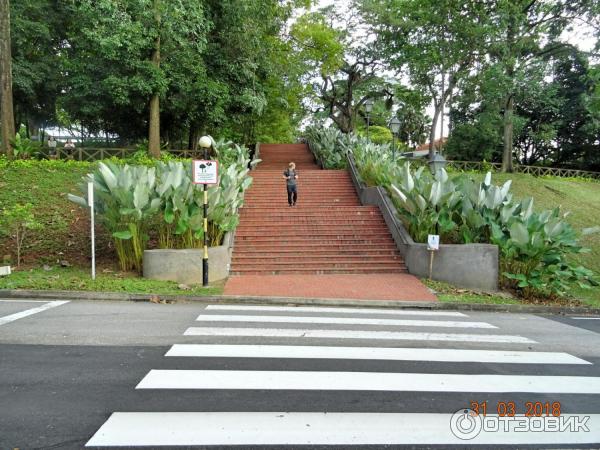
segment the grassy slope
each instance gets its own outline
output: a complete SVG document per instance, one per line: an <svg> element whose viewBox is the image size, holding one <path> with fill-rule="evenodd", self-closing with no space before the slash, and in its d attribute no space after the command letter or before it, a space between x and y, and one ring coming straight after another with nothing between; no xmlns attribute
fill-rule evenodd
<svg viewBox="0 0 600 450"><path fill-rule="evenodd" d="M36 219L43 224L43 229L31 233L24 243L24 266L40 264L54 264L63 259L74 265L87 263L90 257L89 240L89 213L65 198L68 192L79 194L77 185L83 176L91 170L90 164L86 163L55 161L19 161L6 167L0 167L0 210L18 203L33 203ZM110 248L110 239L98 228L97 252L100 264L111 264L113 252ZM13 254L12 264L16 265L13 249L13 242L0 235L0 257Z"/></svg>
<svg viewBox="0 0 600 450"><path fill-rule="evenodd" d="M523 198L529 196L534 197L534 206L536 210L550 209L560 206L563 212L570 212L568 220L577 231L600 224L600 182L584 181L572 179L564 179L552 177L540 178L525 174L494 174L492 178L496 184L501 184L510 179L513 181L511 190L515 198ZM580 243L591 251L576 256L575 260L600 275L600 232L580 238ZM600 287L589 290L577 288L570 293L577 297L600 306Z"/></svg>

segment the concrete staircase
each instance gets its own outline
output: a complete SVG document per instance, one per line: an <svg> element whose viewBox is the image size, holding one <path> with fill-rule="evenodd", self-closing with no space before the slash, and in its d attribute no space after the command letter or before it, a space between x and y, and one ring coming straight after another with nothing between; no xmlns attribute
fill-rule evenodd
<svg viewBox="0 0 600 450"><path fill-rule="evenodd" d="M244 207L240 210L240 224L236 230L231 275L401 273L407 270L377 207L361 205L348 172L343 170L320 170L306 144L262 144L260 150L261 162L256 170L252 172L253 184L246 194ZM298 175L298 204L294 207L288 207L283 172L291 161L295 162Z"/></svg>

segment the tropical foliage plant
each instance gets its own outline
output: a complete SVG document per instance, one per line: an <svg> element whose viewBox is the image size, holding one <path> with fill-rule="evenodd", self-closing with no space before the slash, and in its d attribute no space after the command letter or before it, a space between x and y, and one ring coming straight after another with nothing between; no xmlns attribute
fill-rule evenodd
<svg viewBox="0 0 600 450"><path fill-rule="evenodd" d="M514 202L510 193L510 180L502 186L493 186L490 173L479 183L463 174L451 180L443 168L433 177L422 167L413 172L408 161L402 168L401 176L389 186L399 214L415 241L425 242L428 235L438 231L445 243L491 243L499 246L502 283L519 291L523 296L564 294L569 284L575 282L582 286L597 285L592 272L583 267L573 265L567 256L586 251L577 244L577 233L565 219L568 214L561 214L559 209L534 212L532 198ZM589 229L585 233L597 231Z"/></svg>
<svg viewBox="0 0 600 450"><path fill-rule="evenodd" d="M100 162L96 170L85 177L81 186L82 192L86 192L89 180L94 184L95 209L102 223L113 236L121 270L142 271L143 252L147 247L151 229L155 226L158 231L158 247L163 248L196 248L202 245L204 236L203 225L203 186L193 185L191 175L191 161L174 161L157 161L155 166L119 164L110 161ZM209 207L208 212L209 242L213 245L220 245L225 232L233 230L238 224L237 209L242 205L244 192L252 183L247 171L251 165L247 150L230 142L219 142L214 145L217 160L221 162L219 184L208 188ZM89 206L86 198L69 194L69 199L84 207Z"/></svg>
<svg viewBox="0 0 600 450"><path fill-rule="evenodd" d="M22 126L19 131L15 134L15 138L11 140L11 144L13 148L13 153L15 158L22 159L26 159L39 156L41 146L39 142L35 142L28 138L26 134L26 130L24 126Z"/></svg>
<svg viewBox="0 0 600 450"><path fill-rule="evenodd" d="M383 166L392 165L394 159L391 145L386 143L379 144L365 137L350 133L346 134L333 127L310 126L304 132L304 136L316 158L322 162L325 169L341 169L346 167L347 160L346 155L350 154L360 161L358 165L361 169L365 167L367 172L374 176L383 172ZM399 149L395 153L397 161L402 159ZM399 148L406 148L402 143Z"/></svg>
<svg viewBox="0 0 600 450"><path fill-rule="evenodd" d="M346 162L345 147L341 146L340 142L344 140L346 136L342 132L335 128L310 127L305 130L304 135L310 148L317 160L321 162L324 169L342 169L346 167Z"/></svg>

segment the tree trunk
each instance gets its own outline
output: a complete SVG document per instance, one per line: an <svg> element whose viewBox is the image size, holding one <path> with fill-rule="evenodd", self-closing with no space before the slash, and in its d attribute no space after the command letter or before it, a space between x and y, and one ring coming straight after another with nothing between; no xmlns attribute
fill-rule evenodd
<svg viewBox="0 0 600 450"><path fill-rule="evenodd" d="M429 141L430 139L429 146L429 160L433 160L434 154L435 154L434 149L434 143L436 135L436 130L439 117L441 111L441 107L442 103L438 103L434 105L434 114L431 127Z"/></svg>
<svg viewBox="0 0 600 450"><path fill-rule="evenodd" d="M505 104L504 119L504 142L503 151L502 172L513 172L513 162L512 158L513 144L513 122L514 98L512 94L510 94Z"/></svg>
<svg viewBox="0 0 600 450"><path fill-rule="evenodd" d="M503 147L502 172L513 173L513 160L512 156L513 148L513 132L514 126L513 122L514 102L514 87L515 63L509 59L506 68L506 73L507 77L510 81L511 88L506 97L503 121ZM515 48L516 20L514 16L510 16L507 30L506 45L509 50L509 55L515 55Z"/></svg>
<svg viewBox="0 0 600 450"><path fill-rule="evenodd" d="M170 138L170 130L168 127L165 131L164 129L164 137L165 141L166 149L169 150L171 149Z"/></svg>
<svg viewBox="0 0 600 450"><path fill-rule="evenodd" d="M200 134L199 127L194 124L190 126L189 136L188 149L193 151L197 151Z"/></svg>
<svg viewBox="0 0 600 450"><path fill-rule="evenodd" d="M157 90L153 95L150 101L148 150L151 157L160 158L160 112L159 93ZM153 65L157 68L160 68L160 24L161 20L160 13L160 0L154 0L154 9L157 28L157 36L154 43L154 47L151 60Z"/></svg>
<svg viewBox="0 0 600 450"><path fill-rule="evenodd" d="M2 152L6 154L10 160L13 156L13 148L10 141L15 138L15 129L13 103L12 88L12 72L11 49L10 26L10 5L9 0L0 0L0 122L1 146Z"/></svg>
<svg viewBox="0 0 600 450"><path fill-rule="evenodd" d="M40 127L38 123L33 119L28 119L28 126L29 138L31 139L33 138L39 140L37 141L41 141L40 131Z"/></svg>
<svg viewBox="0 0 600 450"><path fill-rule="evenodd" d="M438 153L442 154L441 153L441 148L443 144L444 126L445 104L445 100L446 100L444 95L442 95L441 104L441 113L440 120L441 124L440 129L440 138L438 146ZM446 73L442 72L442 93L446 92L445 91L445 74Z"/></svg>

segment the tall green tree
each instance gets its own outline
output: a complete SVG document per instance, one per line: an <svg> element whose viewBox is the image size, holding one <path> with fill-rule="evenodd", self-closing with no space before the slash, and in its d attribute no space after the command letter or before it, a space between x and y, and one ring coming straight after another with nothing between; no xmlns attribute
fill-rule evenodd
<svg viewBox="0 0 600 450"><path fill-rule="evenodd" d="M180 62L185 68L202 67L202 54L206 46L206 36L209 26L202 3L192 0L172 0L168 2L160 2L152 0L82 0L71 6L70 14L79 20L69 31L64 63L68 86L61 98L61 105L73 119L78 120L90 131L105 130L127 138L138 139L153 133L152 150L156 155L159 107L168 107L167 91L174 78L181 77L181 71L167 69L177 67ZM190 71L189 76L195 80L196 72ZM149 120L151 110L153 121ZM161 99L166 100L161 106Z"/></svg>
<svg viewBox="0 0 600 450"><path fill-rule="evenodd" d="M160 91L155 89L150 99L149 112L149 124L148 151L150 155L156 158L160 157ZM161 52L161 4L160 0L153 0L153 9L155 24L155 34L151 59L153 65L156 71L160 71Z"/></svg>
<svg viewBox="0 0 600 450"><path fill-rule="evenodd" d="M600 123L597 119L599 111L590 105L598 82L585 54L573 47L565 46L561 51L551 54L522 70L514 97L513 131L514 135L513 159L521 164L532 165L539 164L593 170L598 167L600 146L597 137L600 132ZM456 127L447 146L448 155L456 159L502 161L503 153L505 90L497 81L502 78L502 67L496 65L485 68L457 98L456 106L453 111Z"/></svg>
<svg viewBox="0 0 600 450"><path fill-rule="evenodd" d="M67 12L66 3L53 0L21 0L11 3L11 33L13 76L13 90L16 123L26 125L29 135L40 135L40 131L47 126L56 123L56 101L63 89L65 79L62 64L62 48L65 44L66 31L72 18Z"/></svg>
<svg viewBox="0 0 600 450"><path fill-rule="evenodd" d="M190 149L197 145L197 137L202 133L208 133L248 143L254 142L260 134L272 140L274 134L266 131L277 129L286 136L290 136L292 124L289 119L297 109L298 75L293 52L283 37L287 21L298 1L257 0L252 2L243 2L232 0L207 0L205 5L207 20L211 27L205 50L202 54L202 63L192 70L195 77L189 78L190 68L185 64L170 69L180 74L170 86L167 95L172 98L171 87L176 94L178 110L173 110L173 118L180 117L179 121L188 127ZM183 108L186 98L190 100L189 106ZM188 114L181 114L185 108ZM276 119L276 124L268 122Z"/></svg>
<svg viewBox="0 0 600 450"><path fill-rule="evenodd" d="M561 40L562 33L578 19L583 19L591 12L596 0L498 0L491 5L490 15L493 25L491 30L492 36L488 50L492 62L497 63L501 69L501 78L496 81L505 91L503 103L503 150L502 165L503 171L513 172L514 125L515 97L520 87L519 83L530 64L538 64L548 55L561 51L567 44Z"/></svg>
<svg viewBox="0 0 600 450"><path fill-rule="evenodd" d="M386 99L390 104L394 91L394 82L381 76L382 66L379 56L375 49L357 30L359 26L359 17L352 14L344 14L330 7L300 17L292 27L291 35L305 68L305 80L311 83L313 88L309 95L309 101L318 105L317 111L322 109L328 118L344 133L352 133L357 127L357 119L363 112L366 100Z"/></svg>
<svg viewBox="0 0 600 450"><path fill-rule="evenodd" d="M13 104L12 85L12 63L11 52L10 7L9 0L0 0L0 130L2 141L2 151L11 159L13 155L13 149L10 141L15 137L15 130Z"/></svg>
<svg viewBox="0 0 600 450"><path fill-rule="evenodd" d="M356 0L356 4L376 34L386 60L389 66L398 73L406 73L410 80L411 85L417 87L432 101L434 109L430 133L429 157L433 158L437 126L445 106L459 84L470 72L482 54L482 45L486 40L488 29L486 3L474 1L452 0Z"/></svg>

